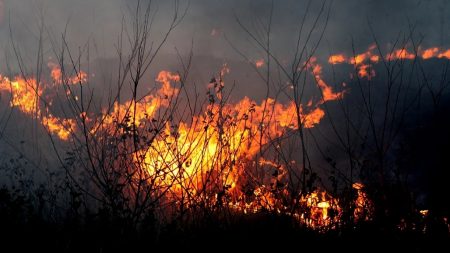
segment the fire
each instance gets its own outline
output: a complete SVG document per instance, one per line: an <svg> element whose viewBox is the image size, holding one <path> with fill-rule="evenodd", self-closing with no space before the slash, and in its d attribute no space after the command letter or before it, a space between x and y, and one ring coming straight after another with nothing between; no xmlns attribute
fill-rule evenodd
<svg viewBox="0 0 450 253"><path fill-rule="evenodd" d="M158 92L159 95L171 97L177 94L178 93L178 89L176 89L171 86L171 82L179 82L181 77L177 74L172 73L167 71L160 71L156 80L156 81L162 83L162 87Z"/></svg>
<svg viewBox="0 0 450 253"><path fill-rule="evenodd" d="M375 76L375 72L371 67L371 65L367 64L362 64L359 66L358 73L359 77L364 78L370 79Z"/></svg>
<svg viewBox="0 0 450 253"><path fill-rule="evenodd" d="M445 58L450 59L450 49L449 49L445 51L441 51L438 55L438 58Z"/></svg>
<svg viewBox="0 0 450 253"><path fill-rule="evenodd" d="M315 228L320 228L327 227L331 225L336 224L339 220L340 206L339 208L338 200L331 197L324 191L315 191L308 194L300 199L301 204L307 211L300 216L303 221L309 226ZM336 214L330 215L330 211Z"/></svg>
<svg viewBox="0 0 450 253"><path fill-rule="evenodd" d="M52 79L55 84L71 84L73 85L78 84L82 84L87 82L87 75L88 74L83 71L79 71L76 75L72 76L65 76L61 70L60 66L59 65L49 61L48 66L50 69L50 75Z"/></svg>
<svg viewBox="0 0 450 253"><path fill-rule="evenodd" d="M196 205L201 202L206 202L210 206L220 205L244 213L253 213L265 210L291 215L311 228L330 227L338 221L340 212L339 201L323 191L303 192L293 197L288 190L288 171L283 164L268 159L258 158L258 166L266 170L275 171L271 177L258 178L250 171L256 166L254 159L264 146L272 145L278 139L301 128L312 128L319 124L325 115L324 110L320 107L323 103L342 98L345 92L336 92L322 78L322 66L317 63L317 58L312 58L308 64L322 93L320 100L315 102L311 99L305 104L296 104L292 101L281 103L272 98L267 98L258 103L246 96L233 104L224 100L223 90L225 85L224 77L230 70L225 63L218 76L208 85L209 103L206 104L202 113L195 115L187 122L167 121L160 132L155 133L153 141L130 153L132 162L139 164L147 178L165 192L164 197L168 203L178 203L187 207ZM158 112L162 109L171 107L171 103L180 93L174 84L178 83L182 80L176 72L160 71L155 80L161 86L156 91L136 101L132 99L123 103L115 103L110 111L104 110L102 115L96 119L82 111L80 117L93 123L89 133L94 134L103 132L110 136L125 136L132 129L141 129L152 125ZM18 77L11 81L5 77L1 77L0 90L11 94L10 106L19 108L25 115L34 115L49 132L65 142L77 134L77 119L57 117L48 112L52 101L43 102L41 97L55 85L68 85L81 84L87 81L87 73L80 71L74 76L68 78L58 65L49 62L50 75L53 86L44 82L39 83L33 78L26 79ZM289 202L298 203L298 208L290 211ZM71 96L72 90L65 90ZM118 124L125 126L118 129ZM127 149L126 145L118 148ZM276 150L282 147L274 146Z"/></svg>
<svg viewBox="0 0 450 253"><path fill-rule="evenodd" d="M409 51L405 48L401 48L401 49L394 50L394 51L386 56L386 58L388 61L392 61L400 59L401 60L406 59L411 60L415 59L415 54L408 52Z"/></svg>
<svg viewBox="0 0 450 253"><path fill-rule="evenodd" d="M249 179L249 166L262 147L292 131L298 130L300 124L305 128L311 128L320 123L325 113L319 106L327 101L343 98L343 92L336 92L322 80L321 66L314 59L310 62L315 77L322 91L323 98L315 104L311 101L306 105L297 105L293 102L282 104L271 98L264 99L260 104L246 97L235 103L223 102L224 75L230 71L225 64L218 77L214 78L208 86L209 101L202 114L193 116L190 123L180 122L176 124L167 121L162 134L156 137L147 149L137 151L134 162L143 163L148 177L162 189L167 189L166 197L172 201L188 207L196 205L198 201L206 202L211 206L219 204L247 214L265 210L287 213L288 208L282 200L291 198L286 188L288 174L284 166L270 160L260 159L259 166L276 169L276 174L269 180L255 181ZM134 124L141 124L150 117L160 108L169 106L164 101L178 94L178 90L170 85L180 81L180 77L176 74L166 71L161 71L156 80L162 85L155 95L149 95L139 102L131 101L121 105L116 105L114 111L103 121L105 125L121 120L128 115L134 115L134 110L139 111L136 115L147 115L148 117L135 116ZM332 224L336 216L331 217L329 212L338 213L338 201L324 192L298 196L302 209L311 209L310 214L302 218L300 209L291 214L309 226L316 227ZM252 196L245 194L248 184L253 185ZM122 119L116 116L122 114ZM295 117L299 112L300 118ZM191 196L188 200L185 196Z"/></svg>
<svg viewBox="0 0 450 253"><path fill-rule="evenodd" d="M21 77L18 77L14 80L9 80L9 78L0 76L1 79L0 84L0 91L10 92L11 94L10 107L17 107L21 111L26 114L32 116L38 115L40 113L39 102L39 98L43 92L42 87L39 86L35 79L25 79Z"/></svg>
<svg viewBox="0 0 450 253"><path fill-rule="evenodd" d="M278 143L282 137L294 133L300 128L312 128L319 124L325 116L325 112L321 107L324 103L343 98L345 91L335 91L323 78L322 67L318 62L314 56L307 64L321 92L320 99L310 100L305 104L297 104L293 101L282 103L270 97L258 102L246 97L233 103L226 101L224 93L224 77L230 70L226 64L208 86L208 99L200 114L194 115L186 121L171 118L164 122L160 131L153 127L161 110L168 109L180 93L176 85L182 81L179 74L167 71L160 71L155 80L160 86L156 91L136 100L132 99L122 103L115 102L110 110L104 109L99 117L82 112L80 117L92 123L89 130L92 135L104 133L108 138L132 136L135 131L141 131L144 141L134 140L139 145L134 145L131 152L126 141L117 148L129 154L128 162L137 165L146 180L162 193L167 205L175 205L189 207L201 204L211 207L227 207L236 212L251 213L267 210L292 216L304 225L317 229L333 228L339 222L341 211L340 200L321 190L292 194L289 189L290 180L287 165L258 155L263 147L269 147L275 150L282 149ZM11 81L5 77L1 77L0 91L11 93L10 106L19 108L25 115L34 115L49 132L65 142L77 134L77 119L57 117L48 112L52 102L44 103L41 97L55 85L67 85L82 84L87 81L87 73L80 71L72 77L67 77L57 64L48 63L52 85L43 82L39 83L33 78L26 79L18 77ZM361 184L357 189L355 217L366 219L370 204ZM346 61L361 67L366 60L373 63L379 60L371 53L365 53L352 60L342 55L329 61L333 64ZM296 169L296 161L289 161L291 169ZM255 62L256 66L265 64L262 60Z"/></svg>
<svg viewBox="0 0 450 253"><path fill-rule="evenodd" d="M156 79L156 81L162 84L161 88L157 90L155 94L151 94L144 97L138 102L131 100L121 104L115 102L112 112L108 113L105 109L103 112L102 118L96 126L92 129L94 133L99 128L109 129L109 131L114 132L114 122L125 122L128 126L144 124L146 120L151 119L159 108L168 106L170 102L169 100L178 94L179 89L171 87L171 82L178 82L180 79L179 75L166 71L161 71Z"/></svg>
<svg viewBox="0 0 450 253"><path fill-rule="evenodd" d="M372 65L379 62L380 57L373 52L376 48L375 45L371 45L367 51L360 54L355 55L351 57L347 57L343 54L330 55L328 62L333 65L338 64L346 63L354 65L360 78L365 78L370 79L375 76L375 72L372 68Z"/></svg>
<svg viewBox="0 0 450 253"><path fill-rule="evenodd" d="M367 51L353 56L347 56L344 54L336 54L332 55L328 58L328 62L333 65L346 63L349 64L354 65L360 78L365 78L369 80L375 76L376 74L373 68L373 65L379 62L381 58L378 54L375 53L376 45L371 45ZM425 60L436 58L443 58L450 59L450 49L446 50L435 47L425 49L419 49L417 56ZM410 52L405 48L400 48L393 51L385 56L386 61L403 60L413 60L416 58L416 54Z"/></svg>
<svg viewBox="0 0 450 253"><path fill-rule="evenodd" d="M222 178L216 178L217 181L229 186L233 189L238 183L240 173L245 169L245 165L238 162L252 159L259 152L261 145L267 145L269 141L281 136L289 129L298 129L298 123L295 119L296 107L292 103L286 106L275 102L275 100L268 98L260 104L246 97L235 104L226 104L222 106L214 103L207 106L205 114L193 117L191 125L181 123L174 129L171 125L166 125L164 137L155 141L145 153L145 163L149 173L153 174L157 172L168 175L160 182L166 186L171 185L173 195L181 195L180 189L186 188L190 191L201 192L205 176L212 172L223 172ZM302 123L305 128L310 128L319 123L324 114L320 108L316 108L308 113L302 114ZM262 194L263 190L259 189L256 194ZM175 179L177 184L172 183Z"/></svg>
<svg viewBox="0 0 450 253"><path fill-rule="evenodd" d="M48 66L51 70L50 74L52 78L52 80L56 83L61 83L62 81L62 74L61 70L58 65L52 62L50 62L49 61Z"/></svg>
<svg viewBox="0 0 450 253"><path fill-rule="evenodd" d="M75 119L64 119L53 116L51 113L48 113L48 106L51 105L51 100L46 104L42 102L42 95L52 86L43 81L39 82L34 78L25 78L21 76L16 76L12 81L7 77L0 76L0 92L7 92L11 95L10 106L18 109L26 115L32 116L39 120L44 127L52 134L56 135L62 140L68 140L71 132L73 132L76 128ZM50 75L55 84L63 84L63 75L59 67L53 63L49 63ZM81 70L78 75L65 78L64 83L67 84L85 83L87 80L87 74Z"/></svg>
<svg viewBox="0 0 450 253"><path fill-rule="evenodd" d="M339 92L335 93L332 88L332 87L327 84L322 78L322 66L317 63L317 58L313 57L310 60L309 64L312 69L313 74L316 80L318 85L322 91L323 101L321 102L325 102L334 100L342 98L344 92Z"/></svg>
<svg viewBox="0 0 450 253"><path fill-rule="evenodd" d="M364 185L360 183L354 183L352 186L355 191L356 189L357 195L355 202L354 217L355 221L366 220L370 220L371 216L373 212L373 204L368 197L366 192L364 190Z"/></svg>
<svg viewBox="0 0 450 253"><path fill-rule="evenodd" d="M42 123L48 130L51 134L55 134L62 140L68 140L71 134L76 128L76 124L75 120L71 119L62 119L55 117L50 114L50 115L42 117Z"/></svg>
<svg viewBox="0 0 450 253"><path fill-rule="evenodd" d="M332 55L330 56L328 61L329 63L334 65L336 64L340 64L346 62L347 60L345 56L346 55L340 54L336 54L338 55Z"/></svg>
<svg viewBox="0 0 450 253"><path fill-rule="evenodd" d="M263 67L265 62L264 63L264 59L260 59L255 61L255 65L258 69L259 68Z"/></svg>
<svg viewBox="0 0 450 253"><path fill-rule="evenodd" d="M122 158L140 170L138 174L146 176L136 178L136 182L141 182L142 178L160 192L165 205L191 207L202 205L212 208L225 207L235 212L254 213L265 210L290 215L306 226L316 229L328 229L336 227L342 216L342 204L339 199L320 189L309 192L300 191L293 194L290 187L292 183L289 171L302 168L294 161L281 161L268 158L261 150L265 148L277 151L282 149L281 139L295 133L301 128L314 128L326 116L322 107L324 103L343 98L347 89L338 92L324 80L322 66L314 56L306 64L321 92L321 97L308 100L303 104L297 104L292 100L283 103L274 98L268 97L261 101L256 101L246 97L234 102L227 101L224 91L226 74L231 71L225 63L218 74L208 85L208 98L198 114L187 117L170 117L157 128L158 117L165 109L169 109L180 94L178 86L182 81L179 74L168 71L160 71L155 80L160 85L157 90L143 97L120 103L116 102L108 109L104 108L99 116L82 112L78 116L89 123L89 133L95 136L102 133L109 138L116 138L125 140L118 148L130 157ZM77 135L77 119L54 116L50 111L51 101L43 101L43 97L57 85L69 85L84 84L88 81L86 72L78 71L73 75L67 75L58 64L49 63L50 83L32 78L16 77L12 79L0 76L0 91L11 94L10 106L18 109L23 113L38 120L50 134L66 142ZM360 77L369 79L375 76L373 65L384 59L375 53L376 46L370 46L367 51L350 57L343 54L330 55L328 64L352 64ZM353 217L356 222L370 220L373 212L373 205L362 183L354 183L352 187L355 193ZM405 48L396 50L386 56L384 60L406 59L410 60L419 57L425 60L433 58L450 58L450 51L435 47L418 51L417 55L409 52ZM137 131L141 136L131 146L126 140ZM257 68L264 67L265 61L261 59L254 62ZM77 98L70 89L66 89L67 94ZM421 214L426 215L425 209Z"/></svg>
<svg viewBox="0 0 450 253"><path fill-rule="evenodd" d="M408 51L406 48L403 48L395 50L391 53L386 56L386 60L390 61L400 59L405 59L412 60L418 57L424 60L426 60L434 58L441 58L450 59L450 49L444 49L437 47L430 47L432 48L427 48L425 49L419 48L417 55Z"/></svg>
<svg viewBox="0 0 450 253"><path fill-rule="evenodd" d="M421 55L422 58L426 60L427 59L434 58L438 56L439 54L439 48L435 47L434 48L430 48L423 51Z"/></svg>

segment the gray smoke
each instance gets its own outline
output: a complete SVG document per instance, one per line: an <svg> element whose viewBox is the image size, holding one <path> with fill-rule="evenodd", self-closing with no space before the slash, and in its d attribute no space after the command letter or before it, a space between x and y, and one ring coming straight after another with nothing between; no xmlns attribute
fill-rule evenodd
<svg viewBox="0 0 450 253"><path fill-rule="evenodd" d="M99 56L113 57L115 54L114 47L121 25L123 17L129 18L137 1L109 0L3 0L0 29L0 42L3 47L8 45L10 38L9 26L10 22L15 40L29 50L35 45L38 34L37 25L42 17L49 31L58 38L67 25L68 40L75 47L83 45L89 39L97 43ZM449 5L447 1L415 0L348 0L331 2L331 13L325 36L324 50L338 51L349 50L353 38L357 47L366 48L373 40L368 24L372 25L374 31L380 41L387 43L396 39L400 33L407 35L411 25L425 38L424 43L435 46L448 45L450 24L448 15ZM191 0L187 14L183 22L172 35L165 48L165 52L172 53L175 46L183 52L189 49L193 40L195 53L221 58L239 58L225 41L222 35L225 35L245 52L255 53L252 45L247 43L248 38L236 22L235 15L251 28L260 29L267 21L271 4L270 0L230 0L226 1L214 0ZM307 1L282 0L274 2L272 29L273 50L287 55L298 30L300 21L307 5ZM153 29L156 39L164 30L171 17L174 4L172 1L154 1L153 6L157 16ZM311 25L320 8L320 1L313 1L306 24ZM180 1L182 7L187 5L189 1ZM217 32L217 36L211 36L213 29Z"/></svg>

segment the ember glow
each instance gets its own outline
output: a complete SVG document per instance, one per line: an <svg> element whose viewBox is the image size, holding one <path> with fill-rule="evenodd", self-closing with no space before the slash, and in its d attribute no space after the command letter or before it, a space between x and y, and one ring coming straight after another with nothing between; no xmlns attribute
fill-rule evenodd
<svg viewBox="0 0 450 253"><path fill-rule="evenodd" d="M255 62L255 66L258 68L260 68L264 66L264 60L262 59L260 59Z"/></svg>

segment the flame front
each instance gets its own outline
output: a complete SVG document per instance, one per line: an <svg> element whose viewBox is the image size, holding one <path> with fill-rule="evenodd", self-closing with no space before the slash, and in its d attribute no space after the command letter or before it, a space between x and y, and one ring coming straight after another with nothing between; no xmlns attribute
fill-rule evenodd
<svg viewBox="0 0 450 253"><path fill-rule="evenodd" d="M328 62L333 65L345 63L349 64L354 65L360 78L365 78L370 79L375 76L375 72L372 66L380 61L380 56L374 52L377 48L376 45L371 45L366 52L352 56L347 56L344 54L336 54L332 55L328 58ZM445 49L434 47L423 49L419 47L416 53L411 52L405 47L393 50L384 57L386 61L407 60L413 60L417 58L420 58L424 60L428 60L433 58L444 59L450 59L450 49Z"/></svg>
<svg viewBox="0 0 450 253"><path fill-rule="evenodd" d="M225 64L218 75L208 85L207 101L199 114L192 115L187 120L181 116L177 120L170 116L167 121L157 122L161 111L168 110L180 94L180 90L177 86L182 80L178 74L167 71L160 71L155 81L161 86L157 91L138 99L134 99L121 103L116 102L99 116L82 112L80 117L92 123L87 131L94 136L101 133L108 137L125 138L124 144L117 148L130 156L126 158L142 170L133 177L143 174L146 181L163 194L161 198L168 205L187 207L199 205L210 207L226 207L238 212L251 213L267 210L290 215L309 227L321 229L335 227L339 222L342 212L341 201L322 190L292 194L290 188L289 171L302 168L294 161L281 161L261 155L263 149L278 151L282 149L282 138L297 133L299 129L316 127L326 115L322 107L323 103L344 98L346 90L338 91L324 80L322 67L314 56L306 64L321 92L320 98L312 98L305 104L296 104L293 100L282 103L276 99L268 97L259 102L246 97L234 103L228 102L224 93L224 77L230 70ZM79 71L73 75L66 75L57 64L49 63L51 85L28 78L17 77L12 80L0 75L0 92L10 92L10 106L18 109L26 115L37 118L50 134L58 136L62 140L68 140L78 132L76 119L55 116L48 111L52 101L44 101L43 97L50 89L60 85L86 85L88 76L85 72ZM343 54L331 55L327 61L331 64L352 64L360 77L369 79L376 76L372 66L383 60L387 61L440 58L450 59L450 51L438 48L420 49L416 55L404 49L394 50L382 58L376 52L376 46L371 46L367 51L350 57ZM356 193L353 215L356 221L369 219L373 207L362 184L356 182L352 187ZM127 139L138 131L143 135L130 141L133 145L127 144ZM262 68L265 63L262 59L254 62L256 68ZM155 126L161 122L161 129Z"/></svg>

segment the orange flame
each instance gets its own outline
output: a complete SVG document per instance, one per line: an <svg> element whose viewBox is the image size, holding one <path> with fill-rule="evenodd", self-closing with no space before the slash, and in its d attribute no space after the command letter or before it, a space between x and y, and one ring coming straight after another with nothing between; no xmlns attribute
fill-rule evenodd
<svg viewBox="0 0 450 253"><path fill-rule="evenodd" d="M109 113L104 110L100 123L91 129L94 131L100 127L103 127L104 129L114 131L114 123L119 122L124 122L129 126L142 124L146 120L151 119L159 108L168 106L170 102L169 100L178 94L179 89L171 87L171 81L178 82L180 79L180 75L166 71L161 71L156 79L156 81L162 84L162 87L156 91L156 94L151 94L144 97L138 102L131 100L122 104L114 103L113 110Z"/></svg>
<svg viewBox="0 0 450 253"><path fill-rule="evenodd" d="M75 120L71 119L62 119L55 117L50 114L50 115L42 117L42 123L48 130L51 134L55 134L62 140L68 140L70 136L74 131L76 129L76 125Z"/></svg>
<svg viewBox="0 0 450 253"><path fill-rule="evenodd" d="M11 97L10 106L19 108L19 110L28 115L35 116L40 113L39 102L39 98L43 92L42 87L39 86L35 79L25 79L21 77L16 77L15 81L10 81L9 78L0 76L0 91L6 91L11 93Z"/></svg>
<svg viewBox="0 0 450 253"><path fill-rule="evenodd" d="M164 189L165 195L169 202L189 206L204 202L213 205L221 205L247 214L267 210L290 215L312 228L332 228L338 223L342 213L339 199L333 197L325 191L302 192L294 196L288 191L288 166L258 155L263 147L280 149L279 139L301 128L313 128L325 117L325 111L320 107L326 102L343 98L345 91L336 92L324 79L322 67L314 56L306 63L322 93L319 101L311 99L305 104L297 104L292 101L283 104L272 98L266 98L259 103L246 97L234 103L224 101L223 89L225 85L224 77L230 70L225 63L218 76L208 86L209 102L202 107L203 112L188 119L188 123L181 121L176 124L172 118L162 124L163 129L145 146L129 153L131 162L139 163L143 171L158 188ZM118 124L144 129L148 122L153 122L158 112L171 106L172 101L179 95L180 91L174 84L182 81L180 75L167 71L160 71L155 79L161 86L157 91L142 98L114 104L110 111L104 109L102 115L97 118L90 119L85 111L80 114L81 118L94 122L91 133L100 128L110 135L123 134L117 128ZM62 140L69 140L77 131L76 119L57 117L48 112L48 106L40 100L48 87L32 78L27 79L19 77L12 79L0 76L0 91L11 93L10 106L17 108L25 114L36 117L50 134L58 136ZM358 71L358 76L370 79L376 75L371 66L384 59L374 53L375 46L371 46L367 51L351 57L341 54L331 55L327 61L331 64L353 64ZM363 184L355 182L352 186L356 193L354 203L353 218L357 221L370 219L373 212L373 204L370 200ZM66 76L59 66L53 63L48 63L53 84L73 85L87 83L87 74L81 70L74 76ZM418 51L418 56L425 60L433 58L450 58L450 51L435 47ZM405 59L415 59L416 55L409 52L405 49L399 49L386 56L386 60ZM259 174L264 174L263 179L253 176L251 170L257 168ZM264 67L264 59L255 61L256 68ZM289 169L296 168L295 161L289 161ZM299 207L293 210L289 208L289 201ZM183 196L193 196L186 200ZM273 174L268 176L266 170ZM421 214L426 215L425 209Z"/></svg>
<svg viewBox="0 0 450 253"><path fill-rule="evenodd" d="M270 141L282 136L288 131L298 129L299 123L296 115L300 112L300 124L306 128L312 128L321 121L325 114L323 110L310 103L306 107L302 105L297 106L292 102L285 105L277 102L273 99L267 98L259 104L249 98L245 97L236 103L223 103L211 101L206 107L204 114L193 116L191 124L181 122L175 126L167 122L163 134L157 138L151 143L151 147L138 152L135 162L141 162L139 157L143 157L143 161L147 173L160 187L169 189L168 196L178 202L183 200L182 196L195 196L205 191L212 190L216 192L215 197L208 200L213 203L223 202L223 191L230 197L225 204L231 208L245 212L257 212L262 209L282 212L286 212L286 208L278 195L274 191L274 185L279 185L284 180L287 173L283 166L269 160L259 159L260 166L274 167L277 171L277 176L272 178L270 187L265 183L255 186L252 197L245 197L242 181L246 181L246 161L251 161L260 150L262 146L267 145ZM337 202L325 193L320 193L300 200L309 208L314 209L313 213L320 213L318 217L308 218L311 226L327 225L331 223L328 211L331 207L337 209ZM312 63L315 77L320 80L319 84L323 89L324 97L319 104L342 97L342 93L335 93L321 78L321 68L313 59ZM163 86L157 93L163 92L169 95L177 94L169 83L180 81L179 77L167 71L161 71L157 79ZM208 87L216 92L215 97L222 101L223 75L230 70L224 65L218 78L214 78L212 83ZM285 190L279 188L279 193L285 197L289 195ZM215 182L205 190L205 182ZM184 205L188 206L196 204L188 201ZM152 101L158 101L158 97L151 97ZM145 110L144 107L136 106L136 108ZM168 106L158 102L158 106Z"/></svg>
<svg viewBox="0 0 450 253"><path fill-rule="evenodd" d="M346 63L354 65L360 78L365 78L370 79L375 76L375 72L372 68L372 64L378 63L380 57L373 52L376 48L376 46L372 44L366 52L352 56L353 57L347 57L343 54L338 54L330 56L328 62L333 65L337 64Z"/></svg>
<svg viewBox="0 0 450 253"><path fill-rule="evenodd" d="M50 74L52 79L55 84L69 84L73 85L78 84L82 84L87 82L87 75L88 74L83 71L79 71L76 75L72 76L68 76L68 77L64 76L59 65L52 62L50 62L47 64L50 69Z"/></svg>
<svg viewBox="0 0 450 253"><path fill-rule="evenodd" d="M392 61L400 59L402 60L405 59L411 60L415 59L415 54L408 52L406 48L401 48L403 49L398 49L387 55L386 58L388 61Z"/></svg>
<svg viewBox="0 0 450 253"><path fill-rule="evenodd" d="M329 63L334 65L336 64L340 64L346 62L347 60L345 56L346 55L340 54L336 54L338 55L332 55L330 56L328 61Z"/></svg>
<svg viewBox="0 0 450 253"><path fill-rule="evenodd" d="M283 104L269 97L258 103L246 97L235 103L223 101L224 76L231 70L224 63L219 76L209 85L211 98L201 114L192 116L189 123L183 122L176 124L169 120L161 132L144 148L136 150L131 154L133 162L140 163L144 171L157 186L166 190L165 197L174 202L189 206L194 205L200 200L222 205L245 213L269 210L291 215L312 228L331 227L339 221L340 210L339 201L323 191L318 191L292 196L287 189L288 175L286 167L268 159L258 158L257 166L276 171L275 175L257 182L253 179L250 196L245 193L250 180L248 170L256 165L251 163L264 146L272 145L277 139L300 128L312 128L321 122L326 113L320 107L323 103L343 98L344 92L336 92L323 80L322 66L317 63L317 59L312 57L308 65L322 93L320 101L315 103L310 99L306 105L290 102ZM100 128L110 135L122 134L117 128L118 123L140 128L152 121L158 111L171 105L171 101L179 94L179 89L172 84L181 82L180 75L167 71L160 71L155 80L161 85L157 91L138 100L131 100L120 104L116 102L110 112L104 110L99 119L94 119L91 133ZM69 140L77 131L77 120L57 117L48 112L48 108L40 103L40 98L46 89L46 85L39 85L35 79L16 78L13 82L6 78L1 78L0 90L11 92L11 106L18 108L27 115L35 115L50 134L56 135L62 140ZM67 78L57 65L49 63L50 73L54 84L72 84L86 82L86 75L81 70L79 76ZM356 205L367 203L367 195L359 188ZM299 209L288 211L287 199L299 203ZM187 195L196 196L187 201L182 198ZM79 116L84 119L88 119L88 115L84 112ZM374 55L366 55L367 59L372 59ZM207 192L215 194L205 196ZM358 212L355 216L362 217Z"/></svg>
<svg viewBox="0 0 450 253"><path fill-rule="evenodd" d="M438 58L445 58L450 59L450 49L448 49L448 50L440 52L438 55Z"/></svg>
<svg viewBox="0 0 450 253"><path fill-rule="evenodd" d="M311 57L309 64L312 69L313 74L316 80L318 85L322 91L323 101L324 102L330 101L342 98L344 92L339 92L335 93L332 88L332 87L327 84L322 78L322 66L317 63L317 58L313 57Z"/></svg>
<svg viewBox="0 0 450 253"><path fill-rule="evenodd" d="M333 65L339 64L346 63L354 65L357 71L359 77L364 78L370 79L375 76L376 73L372 67L372 65L380 61L380 56L372 52L376 49L376 45L372 45L366 52L349 57L343 54L337 54L329 56L328 62ZM427 49L419 49L418 56L419 57L425 60L436 58L443 58L450 59L450 49L446 50L436 47L432 47ZM402 49L397 49L386 55L385 59L388 61L401 60L412 60L416 58L415 54L410 52L405 48L400 48Z"/></svg>
<svg viewBox="0 0 450 253"><path fill-rule="evenodd" d="M76 129L75 119L61 119L50 114L44 115L48 108L43 109L43 105L41 102L41 98L46 88L45 83L38 83L35 78L25 78L18 76L12 81L9 78L0 76L0 91L9 92L11 95L10 106L15 107L25 114L39 119L42 124L49 132L49 133L57 135L62 140L68 140L70 133ZM56 68L51 69L51 78L56 78L60 77L61 72L58 72ZM50 100L49 105L52 104Z"/></svg>
<svg viewBox="0 0 450 253"><path fill-rule="evenodd" d="M439 48L435 47L434 48L430 48L423 51L421 55L422 58L424 59L428 59L437 57L439 54Z"/></svg>

